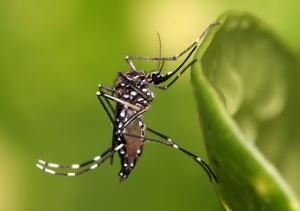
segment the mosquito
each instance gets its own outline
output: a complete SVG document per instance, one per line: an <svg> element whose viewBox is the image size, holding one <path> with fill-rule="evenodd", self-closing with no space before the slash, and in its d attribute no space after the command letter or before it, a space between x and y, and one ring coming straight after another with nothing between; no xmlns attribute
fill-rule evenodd
<svg viewBox="0 0 300 211"><path fill-rule="evenodd" d="M143 119L143 115L150 107L151 102L155 99L154 94L150 88L155 88L163 90L167 90L196 60L193 61L183 67L196 49L200 40L207 34L211 27L220 24L215 22L208 26L204 32L186 49L177 55L170 57L154 57L126 56L125 59L131 70L124 73L120 72L113 88L100 84L98 85L99 90L96 94L101 104L109 118L113 126L113 132L111 146L103 153L86 162L79 164L64 165L47 162L43 160L38 160L37 167L46 172L54 175L65 176L77 176L97 168L103 164L109 158L112 165L114 155L117 151L121 161L121 169L118 175L120 182L124 181L129 175L131 171L135 166L138 159L142 154L143 148L146 141L158 143L172 147L181 151L197 162L206 172L210 180L214 179L218 184L218 179L210 167L202 159L174 143L171 138L146 126ZM153 60L159 61L159 65L158 69L147 74L141 70L136 69L132 60L144 60L148 61ZM165 75L161 74L165 61L175 61L187 52L189 52L183 62L174 70ZM64 169L78 169L89 165L90 166L80 171L67 173L54 171L45 167ZM163 141L146 137L145 132L146 130L156 135L165 140ZM161 87L161 83L169 81L171 79L169 83ZM177 76L172 79L170 78L178 72ZM115 107L112 105L114 101Z"/></svg>

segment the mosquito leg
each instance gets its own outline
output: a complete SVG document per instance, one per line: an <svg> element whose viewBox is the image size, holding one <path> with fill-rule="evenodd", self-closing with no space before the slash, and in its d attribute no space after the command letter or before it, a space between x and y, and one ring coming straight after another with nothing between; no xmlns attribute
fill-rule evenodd
<svg viewBox="0 0 300 211"><path fill-rule="evenodd" d="M151 132L168 141L172 142L171 138L154 130L148 127L146 127L146 131L147 130ZM148 109L139 112L132 116L122 128L122 130L132 121L147 110L149 109L147 108ZM111 102L108 100L107 99L107 104L108 104L112 112L115 113L115 111L113 107L112 106ZM127 79L126 76L125 78Z"/></svg>
<svg viewBox="0 0 300 211"><path fill-rule="evenodd" d="M195 46L197 46L197 45L199 42L207 33L213 26L221 24L218 22L214 22L210 24L195 41L194 43L185 50L179 54L178 54L172 58L175 58L175 60L180 57L188 51Z"/></svg>
<svg viewBox="0 0 300 211"><path fill-rule="evenodd" d="M209 165L205 163L202 159L192 153L188 151L176 144L172 142L166 141L162 141L150 138L138 136L139 135L130 134L126 133L122 133L122 135L127 136L139 138L143 138L145 140L151 141L157 143L158 143L172 147L181 151L189 156L194 159L197 163L201 165L201 167L205 170L211 181L212 176L217 183L218 183L218 180L216 176L212 170L209 166Z"/></svg>
<svg viewBox="0 0 300 211"><path fill-rule="evenodd" d="M121 144L116 147L107 155L101 160L95 164L91 166L90 167L78 172L62 173L64 172L56 172L50 169L46 168L39 164L36 164L37 167L46 172L54 175L63 176L77 176L85 173L99 167L101 165L108 159L112 156L113 156L115 152L116 152L125 145L123 144Z"/></svg>
<svg viewBox="0 0 300 211"><path fill-rule="evenodd" d="M111 99L113 98L119 101L116 101L124 105L128 105L129 103L126 102L113 97L102 92L97 92L97 94L98 98L104 109L109 117L115 128L115 129L119 128L115 124L114 120L107 107L101 98L102 95L105 98ZM131 116L119 130L120 132L118 133L121 133L122 130L136 118L145 112L149 109L149 107L145 107L147 108L141 110L139 107L135 106L132 104L130 104L131 106L128 107L136 107L139 109L134 109L138 111L138 112ZM114 111L110 103L108 103L110 108Z"/></svg>
<svg viewBox="0 0 300 211"><path fill-rule="evenodd" d="M113 125L115 130L119 129L118 128L118 126L116 124L112 115L109 111L106 105L101 98L102 95L105 99L106 98L108 97L106 96L113 97L102 92L97 92L97 96L101 104L108 116L110 120ZM120 140L121 138L122 143L126 143L125 139L124 139L123 135L119 134ZM130 118L130 122L127 121L124 125L126 124L126 126L132 121L133 121L134 118ZM129 103L119 100L122 101L119 103L123 103L124 102L124 105L130 104ZM112 146L111 151L114 146L114 142L112 139ZM109 102L109 106L112 111L113 109L110 103ZM141 110L142 113L146 111L147 110ZM122 133L120 132L126 127L123 127L121 131L118 133ZM118 100L120 99L114 98ZM111 158L111 162L112 164L112 160ZM135 119L137 117L136 115ZM107 98L110 99L112 98ZM129 105L131 105L134 106L131 104ZM139 109L138 106L137 108Z"/></svg>
<svg viewBox="0 0 300 211"><path fill-rule="evenodd" d="M145 129L160 137L169 142L173 143L170 137L167 136L159 132L148 127Z"/></svg>
<svg viewBox="0 0 300 211"><path fill-rule="evenodd" d="M140 108L139 107L125 101L124 101L112 96L99 91L97 92L96 93L99 99L99 101L101 96L114 101L120 103L124 105L126 105L131 108L137 111L140 111Z"/></svg>
<svg viewBox="0 0 300 211"><path fill-rule="evenodd" d="M163 87L163 90L167 90L181 75L193 64L198 60L194 60L185 67L184 68L171 82L167 85ZM178 71L174 71L173 73L177 72Z"/></svg>
<svg viewBox="0 0 300 211"><path fill-rule="evenodd" d="M115 94L116 94L115 90L113 88L107 87L101 84L99 84L98 87L101 93L102 91L103 93L103 89L111 92L112 97L114 93ZM108 99L106 97L105 99L106 103L109 105L110 109L113 114L115 113L115 111L112 105Z"/></svg>
<svg viewBox="0 0 300 211"><path fill-rule="evenodd" d="M112 124L113 124L114 130L117 130L118 127L117 126L112 115L109 111L106 105L103 101L99 95L97 95L99 100L101 104L108 116ZM110 151L112 152L115 146L116 146L114 138L114 131L112 137L111 147ZM120 142L125 144L126 142L123 136L124 135L119 134L118 138L122 141ZM110 160L111 165L113 162L113 153ZM107 101L110 106L109 107L113 110L112 106L109 101Z"/></svg>
<svg viewBox="0 0 300 211"><path fill-rule="evenodd" d="M113 88L105 86L106 85L99 84L98 87L101 92L102 92L102 89L109 91L113 93L115 93L115 90Z"/></svg>
<svg viewBox="0 0 300 211"><path fill-rule="evenodd" d="M172 142L171 138L152 129L148 127L145 129L151 132L168 141ZM133 116L126 122L128 122L125 126L124 125L122 129L123 129L132 121L147 110L149 109L147 108L146 110L142 111L141 111L138 113L137 113ZM114 112L115 114L115 111L113 107L112 106L111 102L105 98L108 101L106 101L110 108L113 114ZM101 92L102 85L100 83L99 87ZM127 79L125 76L124 77Z"/></svg>
<svg viewBox="0 0 300 211"><path fill-rule="evenodd" d="M99 96L97 92L97 96L101 104L108 116L111 122L114 126L114 128L118 128L117 127L115 124L113 117L109 111L106 105L101 98L100 95Z"/></svg>
<svg viewBox="0 0 300 211"><path fill-rule="evenodd" d="M134 66L131 61L131 60L135 59L136 60L156 60L171 61L175 61L180 57L198 44L201 39L205 36L212 26L219 25L219 23L217 22L213 22L215 23L210 24L202 34L186 49L180 53L174 56L170 57L150 57L132 56L126 56L125 58L130 67L133 67L133 70L136 70Z"/></svg>
<svg viewBox="0 0 300 211"><path fill-rule="evenodd" d="M103 153L102 154L97 156L90 160L80 164L73 164L65 165L53 163L47 162L43 160L39 159L38 162L40 164L44 166L47 166L53 168L65 168L78 169L90 164L98 161L102 158L108 153L110 152L110 149L107 150Z"/></svg>

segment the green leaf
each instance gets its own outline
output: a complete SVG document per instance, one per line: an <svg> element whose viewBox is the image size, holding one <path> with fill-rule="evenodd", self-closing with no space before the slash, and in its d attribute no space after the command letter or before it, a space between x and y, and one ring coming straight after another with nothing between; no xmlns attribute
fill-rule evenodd
<svg viewBox="0 0 300 211"><path fill-rule="evenodd" d="M280 42L264 23L245 13L229 11L224 14L217 20L221 24L212 28L204 39L195 56L197 62L193 65L191 73L192 84L207 154L213 169L220 183L214 183L216 192L225 210L300 210L299 202L287 183L280 174L274 165L280 169L280 161L273 165L270 161L282 160L284 152L272 149L286 149L292 143L297 143L296 131L298 127L292 126L299 117L297 110L300 106L299 95L295 90L300 90L299 83L299 70L297 61Z"/></svg>

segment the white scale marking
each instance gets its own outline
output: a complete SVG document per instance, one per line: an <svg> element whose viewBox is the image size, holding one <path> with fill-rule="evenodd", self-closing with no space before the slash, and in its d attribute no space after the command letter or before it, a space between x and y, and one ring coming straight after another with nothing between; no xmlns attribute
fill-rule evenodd
<svg viewBox="0 0 300 211"><path fill-rule="evenodd" d="M55 174L55 171L48 169L44 168L46 169L44 169L46 173L47 172L51 174Z"/></svg>
<svg viewBox="0 0 300 211"><path fill-rule="evenodd" d="M201 162L203 161L198 157L197 156L197 160Z"/></svg>
<svg viewBox="0 0 300 211"><path fill-rule="evenodd" d="M46 162L42 160L38 160L39 163L43 165L46 165Z"/></svg>
<svg viewBox="0 0 300 211"><path fill-rule="evenodd" d="M123 124L121 121L120 124L117 126L120 128L122 128Z"/></svg>
<svg viewBox="0 0 300 211"><path fill-rule="evenodd" d="M143 87L142 92L147 92L148 91L145 87L144 89Z"/></svg>
<svg viewBox="0 0 300 211"><path fill-rule="evenodd" d="M131 163L130 166L133 167L134 167L134 163Z"/></svg>
<svg viewBox="0 0 300 211"><path fill-rule="evenodd" d="M151 97L154 98L155 98L154 94L155 93L151 92Z"/></svg>
<svg viewBox="0 0 300 211"><path fill-rule="evenodd" d="M123 166L126 167L129 165L126 163L125 162Z"/></svg>
<svg viewBox="0 0 300 211"><path fill-rule="evenodd" d="M142 127L143 123L142 121L139 121L139 126Z"/></svg>
<svg viewBox="0 0 300 211"><path fill-rule="evenodd" d="M173 144L173 147L177 149L179 149L179 147L177 145Z"/></svg>
<svg viewBox="0 0 300 211"><path fill-rule="evenodd" d="M48 163L48 166L54 168L59 168L59 164L52 163Z"/></svg>
<svg viewBox="0 0 300 211"><path fill-rule="evenodd" d="M121 144L115 148L115 151L117 151L125 145L123 144Z"/></svg>
<svg viewBox="0 0 300 211"><path fill-rule="evenodd" d="M120 112L120 116L124 118L125 116L125 109L124 109Z"/></svg>
<svg viewBox="0 0 300 211"><path fill-rule="evenodd" d="M70 166L72 167L71 168L75 169L80 168L80 165L78 164L74 164Z"/></svg>
<svg viewBox="0 0 300 211"><path fill-rule="evenodd" d="M74 173L67 173L68 176L76 176L76 174Z"/></svg>
<svg viewBox="0 0 300 211"><path fill-rule="evenodd" d="M138 151L137 149L137 153L140 154L141 152L140 148Z"/></svg>
<svg viewBox="0 0 300 211"><path fill-rule="evenodd" d="M129 98L129 95L125 94L127 95L123 95L124 98Z"/></svg>
<svg viewBox="0 0 300 211"><path fill-rule="evenodd" d="M97 168L98 166L98 164L94 164L94 165L90 167L91 170Z"/></svg>
<svg viewBox="0 0 300 211"><path fill-rule="evenodd" d="M132 96L136 96L137 94L137 92L133 91L131 93Z"/></svg>
<svg viewBox="0 0 300 211"><path fill-rule="evenodd" d="M44 169L40 164L36 164L36 166L42 170Z"/></svg>
<svg viewBox="0 0 300 211"><path fill-rule="evenodd" d="M97 156L92 160L97 161L101 159L101 156Z"/></svg>

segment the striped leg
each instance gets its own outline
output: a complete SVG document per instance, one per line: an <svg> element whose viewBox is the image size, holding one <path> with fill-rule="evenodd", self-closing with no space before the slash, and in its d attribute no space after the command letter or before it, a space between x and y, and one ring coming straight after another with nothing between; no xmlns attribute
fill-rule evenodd
<svg viewBox="0 0 300 211"><path fill-rule="evenodd" d="M167 139L167 141L162 141L151 138L145 137L143 137L145 141L146 140L151 141L157 143L159 143L165 145L170 146L181 151L189 156L199 164L201 165L201 166L205 171L209 177L209 178L211 182L212 178L218 183L218 180L216 176L212 170L209 166L209 165L205 163L202 159L190 152L181 147L173 142L172 142L170 138ZM134 137L138 138L142 138L140 136L132 134L124 133L121 135Z"/></svg>
<svg viewBox="0 0 300 211"><path fill-rule="evenodd" d="M63 176L77 176L85 173L99 167L101 165L108 159L112 156L114 155L114 153L124 146L124 144L120 144L111 151L110 150L110 149L106 151L101 155L105 156L101 159L101 156L98 156L93 159L82 164L63 165L51 163L48 163L42 160L38 160L40 164L36 164L37 167L46 172L54 175ZM87 168L77 172L72 172L66 173L60 172L56 172L50 169L44 167L43 165L48 166L54 168L71 168L76 169L87 165L91 163L96 162L97 158L99 161L95 164ZM111 152L107 155L105 155L109 152Z"/></svg>
<svg viewBox="0 0 300 211"><path fill-rule="evenodd" d="M43 160L39 159L38 162L40 164L44 166L47 166L53 168L63 169L65 168L78 169L93 163L98 161L106 155L110 150L110 148L103 153L102 154L97 156L90 160L80 164L70 164L66 165L53 163L47 162Z"/></svg>

